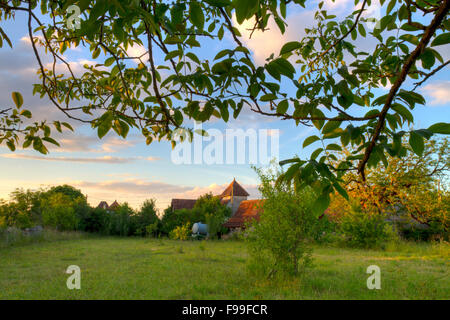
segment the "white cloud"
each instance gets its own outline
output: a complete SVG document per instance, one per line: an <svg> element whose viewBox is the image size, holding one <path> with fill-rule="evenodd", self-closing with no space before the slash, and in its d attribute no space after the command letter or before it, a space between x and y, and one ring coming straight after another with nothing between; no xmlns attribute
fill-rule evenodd
<svg viewBox="0 0 450 320"><path fill-rule="evenodd" d="M422 91L427 95L431 97L432 99L430 103L432 105L444 105L450 103L450 81L441 81L443 82L439 82L431 83L423 87Z"/></svg>
<svg viewBox="0 0 450 320"><path fill-rule="evenodd" d="M288 25L284 34L282 34L274 20L270 18L267 28L264 32L258 30L252 33L251 29L252 29L255 23L255 19L246 20L240 26L237 22L235 16L233 16L233 23L239 30L242 36L241 40L245 43L252 52L256 63L263 65L268 57L273 53L277 56L284 43L291 41L300 41L304 33L304 29L311 26L313 22L313 15L311 11L302 11L287 17L286 21Z"/></svg>

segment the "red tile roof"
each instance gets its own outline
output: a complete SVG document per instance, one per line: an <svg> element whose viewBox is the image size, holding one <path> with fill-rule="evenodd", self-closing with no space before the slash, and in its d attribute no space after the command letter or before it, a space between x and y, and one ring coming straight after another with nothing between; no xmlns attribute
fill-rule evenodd
<svg viewBox="0 0 450 320"><path fill-rule="evenodd" d="M187 209L192 209L194 206L197 200L193 199L172 199L171 204L172 210Z"/></svg>
<svg viewBox="0 0 450 320"><path fill-rule="evenodd" d="M261 210L260 206L263 200L245 200L240 203L239 207L233 216L226 222L225 222L223 226L229 228L240 228L245 227L245 223L253 219L259 220L259 215Z"/></svg>
<svg viewBox="0 0 450 320"><path fill-rule="evenodd" d="M245 189L238 183L237 183L235 179L230 184L223 192L220 196L221 198L229 196L249 196L249 195Z"/></svg>
<svg viewBox="0 0 450 320"><path fill-rule="evenodd" d="M110 210L114 210L116 209L120 206L118 202L115 200L109 207L108 209Z"/></svg>
<svg viewBox="0 0 450 320"><path fill-rule="evenodd" d="M106 201L102 201L98 204L97 208L99 208L107 210L109 207Z"/></svg>

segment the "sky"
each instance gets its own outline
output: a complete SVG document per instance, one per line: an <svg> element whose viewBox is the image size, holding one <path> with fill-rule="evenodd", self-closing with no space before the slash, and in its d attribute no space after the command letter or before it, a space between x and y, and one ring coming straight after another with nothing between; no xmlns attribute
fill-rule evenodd
<svg viewBox="0 0 450 320"><path fill-rule="evenodd" d="M51 147L49 155L43 155L35 151L18 149L13 154L5 146L0 146L0 198L8 199L10 193L16 188L32 189L62 184L70 184L82 190L91 205L96 206L101 200L126 202L137 209L145 199L156 199L158 208L163 209L169 205L172 198L195 198L207 192L219 195L234 178L250 193L250 198L258 198L258 177L247 160L244 164L175 164L171 157L172 148L169 142L154 142L148 147L138 132L131 131L126 141L111 132L99 141L95 131L84 125L69 121L76 131L55 135L62 147ZM35 119L59 120L67 121L63 114L55 109L47 100L32 95L32 84L39 82L36 75L37 65L27 38L26 20L22 13L18 12L15 22L0 22L13 41L13 49L6 46L0 49L0 107L11 105L11 91L20 91L24 98L24 106L32 112ZM238 119L226 123L216 120L203 125L203 129L216 129L223 133L228 129L267 129L269 133L279 129L279 159L286 159L294 156L307 157L316 147L301 148L304 138L314 133L315 129L296 125L291 121L283 121L261 116L244 109ZM247 29L251 22L238 26L242 33L242 41L248 46L257 64L262 64L271 53L277 54L285 42L301 40L304 28L312 25L314 8L318 3L313 1L307 9L295 10L288 6L287 31L282 35L272 21L267 32L253 34L251 40ZM450 121L450 70L448 66L417 90L427 98L427 105L417 107L413 112L415 119L415 128L425 128L436 122ZM83 64L95 63L86 49L75 49L65 53L74 69L81 73ZM225 47L235 47L229 36L221 45L210 41L202 41L198 53L201 58L211 58ZM338 16L347 14L354 9L353 0L340 0L335 3L327 2L325 7ZM450 46L438 48L446 61L450 58ZM363 39L358 42L359 47L369 48L373 42ZM377 17L381 16L383 9L371 11L367 14ZM143 51L141 47L130 48L130 53ZM379 94L385 94L389 87L379 89ZM412 81L406 83L405 88L412 88ZM248 150L235 150L247 154Z"/></svg>

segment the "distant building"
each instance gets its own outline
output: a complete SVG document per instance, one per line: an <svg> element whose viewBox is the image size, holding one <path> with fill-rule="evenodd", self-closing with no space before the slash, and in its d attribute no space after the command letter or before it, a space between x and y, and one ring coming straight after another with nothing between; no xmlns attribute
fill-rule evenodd
<svg viewBox="0 0 450 320"><path fill-rule="evenodd" d="M231 229L244 228L246 222L255 219L259 219L259 204L262 200L247 200L249 193L234 179L223 192L218 197L221 199L221 203L229 207L232 212L232 217L223 225L226 227ZM172 210L187 209L192 209L197 201L196 199L172 199L171 204Z"/></svg>
<svg viewBox="0 0 450 320"><path fill-rule="evenodd" d="M118 202L116 200L109 206L109 210L111 211L115 211L120 206Z"/></svg>
<svg viewBox="0 0 450 320"><path fill-rule="evenodd" d="M196 200L194 199L172 199L171 203L171 207L173 211L181 209L192 209L194 206L196 202Z"/></svg>
<svg viewBox="0 0 450 320"><path fill-rule="evenodd" d="M264 200L243 200L240 204L236 212L232 215L228 221L223 224L224 227L231 229L240 229L245 228L246 223L250 222L253 220L259 221L261 208L260 207Z"/></svg>
<svg viewBox="0 0 450 320"><path fill-rule="evenodd" d="M116 200L110 205L107 205L109 204L105 201L101 201L98 205L97 208L103 209L109 212L116 210L120 205L119 204Z"/></svg>
<svg viewBox="0 0 450 320"><path fill-rule="evenodd" d="M106 210L110 209L109 208L109 206L106 201L101 201L97 207L98 208Z"/></svg>

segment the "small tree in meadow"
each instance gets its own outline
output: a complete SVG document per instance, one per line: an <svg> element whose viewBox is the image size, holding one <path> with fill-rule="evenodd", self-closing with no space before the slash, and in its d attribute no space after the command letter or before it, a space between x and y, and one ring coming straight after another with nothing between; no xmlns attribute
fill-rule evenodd
<svg viewBox="0 0 450 320"><path fill-rule="evenodd" d="M157 215L156 202L153 198L149 200L145 200L140 209L134 217L135 230L135 234L144 236L147 235L154 234L158 231L159 219Z"/></svg>
<svg viewBox="0 0 450 320"><path fill-rule="evenodd" d="M42 207L42 219L44 226L51 227L61 231L64 230L74 230L77 228L79 221L75 209L75 202L68 196L62 193L54 193L47 198L43 200Z"/></svg>
<svg viewBox="0 0 450 320"><path fill-rule="evenodd" d="M249 262L250 270L259 273L265 274L270 277L276 273L296 274L311 263L311 249L308 244L311 231L318 222L319 213L314 210L312 205L315 199L315 195L308 188L298 192L289 184L275 183L281 172L271 168L265 172L260 169L256 169L262 184L258 187L264 200L260 208L261 212L259 222L254 221L249 225L246 233L250 258Z"/></svg>

